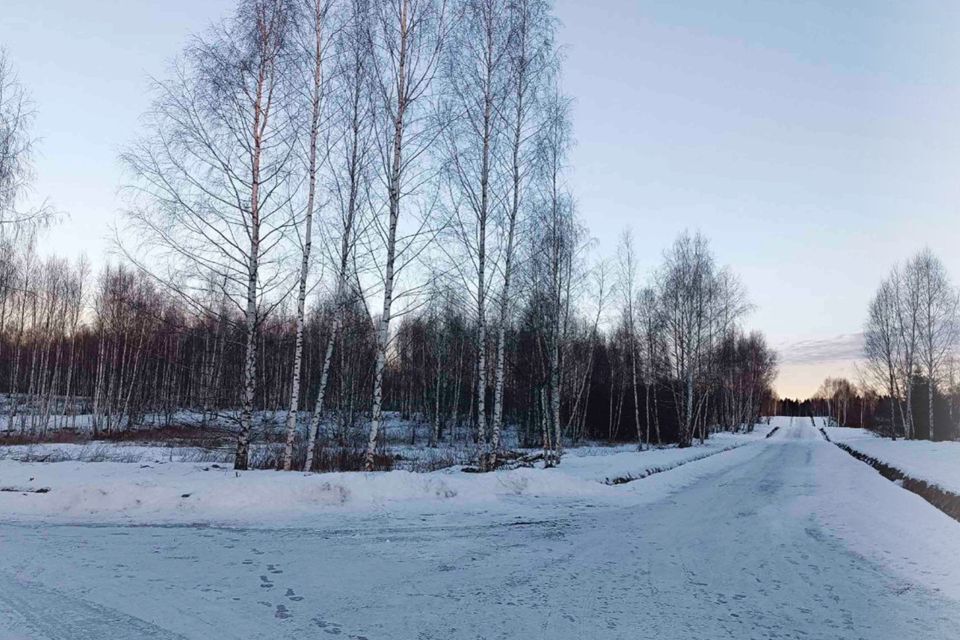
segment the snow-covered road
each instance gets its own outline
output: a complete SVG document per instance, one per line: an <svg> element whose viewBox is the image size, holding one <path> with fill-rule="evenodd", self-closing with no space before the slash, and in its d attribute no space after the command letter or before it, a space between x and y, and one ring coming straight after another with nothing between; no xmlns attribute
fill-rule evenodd
<svg viewBox="0 0 960 640"><path fill-rule="evenodd" d="M797 420L770 438L623 486L621 502L520 497L507 508L332 515L308 529L0 524L0 638L312 638L338 635L348 638L657 638L960 638L960 525L820 438L808 420Z"/></svg>

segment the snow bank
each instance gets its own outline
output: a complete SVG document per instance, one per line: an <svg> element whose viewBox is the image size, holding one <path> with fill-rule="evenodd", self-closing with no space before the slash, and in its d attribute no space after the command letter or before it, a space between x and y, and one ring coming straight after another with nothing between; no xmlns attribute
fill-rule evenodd
<svg viewBox="0 0 960 640"><path fill-rule="evenodd" d="M236 521L296 518L323 510L367 510L418 502L477 504L511 496L581 496L601 494L609 488L597 482L558 472L530 469L480 475L448 471L423 474L411 472L302 474L267 471L235 472L229 469L186 463L170 463L156 466L106 462L98 464L67 462L52 464L3 461L0 465L0 486L23 491L0 492L0 511L9 516L88 520L201 521ZM42 486L51 490L42 496L25 491Z"/></svg>
<svg viewBox="0 0 960 640"><path fill-rule="evenodd" d="M599 453L583 456L570 456L565 458L560 468L562 473L606 484L620 484L646 477L655 473L669 470L682 464L707 457L742 445L751 440L761 438L763 431L752 434L718 434L712 437L702 445L684 449L673 447L657 448L640 453L636 451L617 451L604 455Z"/></svg>
<svg viewBox="0 0 960 640"><path fill-rule="evenodd" d="M871 432L861 429L837 427L830 427L826 429L832 441L845 444L856 451L896 469L905 475L916 480L920 480L954 494L960 495L960 442L938 442L919 440L892 440L878 437Z"/></svg>
<svg viewBox="0 0 960 640"><path fill-rule="evenodd" d="M169 461L170 453L160 448L115 446L136 457L137 462L23 462L11 459L0 460L0 490L0 510L7 518L81 521L192 522L264 522L295 519L326 511L363 511L429 504L431 508L460 508L522 497L616 497L617 487L608 486L616 479L640 478L761 439L764 429L751 434L714 436L704 445L683 449L669 447L640 452L611 448L609 453L590 448L581 456L573 449L556 469L521 469L485 474L465 474L454 468L428 473L401 471L370 473L336 473L310 474L263 471L235 472L224 464ZM42 495L31 491L40 487L51 489Z"/></svg>

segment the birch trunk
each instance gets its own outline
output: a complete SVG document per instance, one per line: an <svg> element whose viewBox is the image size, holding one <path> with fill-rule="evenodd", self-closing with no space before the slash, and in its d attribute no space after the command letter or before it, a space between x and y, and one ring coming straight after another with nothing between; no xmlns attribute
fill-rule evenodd
<svg viewBox="0 0 960 640"><path fill-rule="evenodd" d="M334 300L333 320L324 350L318 392L308 432L307 455L303 471L311 471L321 421L325 406L325 397L335 343L343 322L342 314L347 286L347 277L353 246L359 194L366 155L365 120L367 113L363 104L363 96L366 89L366 76L364 72L365 55L360 49L354 48L349 107L350 111L348 156L346 160L346 167L348 183L346 209L342 232L340 251L340 262Z"/></svg>
<svg viewBox="0 0 960 640"><path fill-rule="evenodd" d="M508 230L504 261L503 282L500 303L496 352L494 402L489 466L494 467L501 443L505 370L505 350L506 328L509 316L509 307L516 224L521 201L520 147L522 140L523 89L518 90L518 105L512 145L512 196L508 219Z"/></svg>
<svg viewBox="0 0 960 640"><path fill-rule="evenodd" d="M323 77L323 0L315 0L315 42L311 100L311 123L309 136L308 191L305 216L306 216L297 305L295 349L291 388L290 407L287 418L286 439L283 462L283 469L289 471L292 467L293 450L297 429L303 353L303 342L305 302L312 244L312 226L314 213L318 165L317 154L321 112ZM306 465L308 470L312 462L308 461ZM312 456L312 449L307 454Z"/></svg>
<svg viewBox="0 0 960 640"><path fill-rule="evenodd" d="M332 325L330 334L327 339L322 366L318 393L308 432L308 440L303 472L308 472L312 470L316 444L319 433L320 421L323 415L325 395L336 337L340 323L339 312L335 310L336 316Z"/></svg>
<svg viewBox="0 0 960 640"><path fill-rule="evenodd" d="M636 348L633 331L633 327L631 325L631 358L632 380L632 391L634 403L634 412L636 429L638 441L638 450L643 451L644 447L642 433L642 429L640 421L640 409L638 391L638 381L636 355Z"/></svg>
<svg viewBox="0 0 960 640"><path fill-rule="evenodd" d="M408 0L403 0L400 13L400 45L397 78L397 101L393 127L392 155L388 185L389 211L389 224L387 234L383 305L377 332L376 357L374 373L373 394L371 423L364 466L367 471L373 471L377 440L383 419L382 412L382 389L389 335L394 282L394 268L397 228L400 211L402 164L406 103L407 25Z"/></svg>
<svg viewBox="0 0 960 640"><path fill-rule="evenodd" d="M249 466L249 444L252 425L256 386L257 365L258 290L260 239L260 167L263 130L265 126L266 116L263 112L263 94L267 71L261 63L256 89L252 127L253 137L251 183L249 222L248 228L249 242L247 272L246 305L244 323L245 338L244 345L244 362L242 382L242 406L234 466L235 470L246 470Z"/></svg>

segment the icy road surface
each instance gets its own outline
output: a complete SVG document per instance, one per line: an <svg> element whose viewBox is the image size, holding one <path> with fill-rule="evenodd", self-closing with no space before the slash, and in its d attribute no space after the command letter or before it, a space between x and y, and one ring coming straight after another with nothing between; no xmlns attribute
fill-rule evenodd
<svg viewBox="0 0 960 640"><path fill-rule="evenodd" d="M521 497L507 508L418 514L403 511L331 516L311 529L0 524L0 638L60 639L183 638L401 638L405 639L512 638L714 638L951 638L960 638L960 525L819 437L808 420L798 420L768 439L623 486L623 503ZM657 492L680 477L686 486Z"/></svg>

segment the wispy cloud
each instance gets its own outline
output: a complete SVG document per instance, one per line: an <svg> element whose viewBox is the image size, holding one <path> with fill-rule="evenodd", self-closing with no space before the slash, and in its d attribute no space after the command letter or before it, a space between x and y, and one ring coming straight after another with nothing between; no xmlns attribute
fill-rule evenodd
<svg viewBox="0 0 960 640"><path fill-rule="evenodd" d="M781 364L813 364L845 360L849 361L861 359L863 350L863 332L844 334L824 339L806 340L783 344L778 347Z"/></svg>

